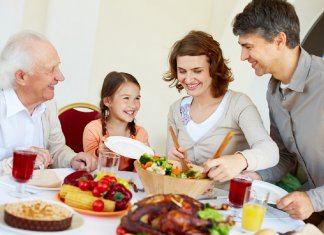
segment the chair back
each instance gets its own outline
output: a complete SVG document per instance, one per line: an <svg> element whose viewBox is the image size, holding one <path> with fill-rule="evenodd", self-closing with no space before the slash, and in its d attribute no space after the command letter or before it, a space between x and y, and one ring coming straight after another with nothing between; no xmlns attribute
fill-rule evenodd
<svg viewBox="0 0 324 235"><path fill-rule="evenodd" d="M100 114L100 109L96 106L91 104L85 103L75 103L62 107L59 111L59 118L64 135L66 140L66 144L76 152L83 152L83 132L86 125L91 121L99 118Z"/></svg>

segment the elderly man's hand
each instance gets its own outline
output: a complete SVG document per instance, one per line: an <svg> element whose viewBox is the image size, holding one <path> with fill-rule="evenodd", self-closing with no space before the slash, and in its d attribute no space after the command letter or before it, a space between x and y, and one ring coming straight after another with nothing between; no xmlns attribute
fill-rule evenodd
<svg viewBox="0 0 324 235"><path fill-rule="evenodd" d="M311 216L311 215L314 211L311 201L309 197L306 192L300 192L296 191L288 194L282 198L277 201L277 208L285 211L294 219L304 220Z"/></svg>
<svg viewBox="0 0 324 235"><path fill-rule="evenodd" d="M71 167L75 170L86 170L89 172L94 171L97 167L97 158L88 154L87 154L83 152L79 152L71 161Z"/></svg>
<svg viewBox="0 0 324 235"><path fill-rule="evenodd" d="M44 168L46 168L53 163L53 160L48 150L46 149L41 148L37 147L32 147L30 148L37 152L36 163L39 162L43 164Z"/></svg>

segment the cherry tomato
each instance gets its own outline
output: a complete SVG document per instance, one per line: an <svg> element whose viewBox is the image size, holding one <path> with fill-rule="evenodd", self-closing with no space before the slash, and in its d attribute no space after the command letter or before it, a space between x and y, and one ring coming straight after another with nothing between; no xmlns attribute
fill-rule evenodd
<svg viewBox="0 0 324 235"><path fill-rule="evenodd" d="M103 211L104 207L104 202L102 200L98 199L99 200L95 200L92 205L93 210L99 212Z"/></svg>
<svg viewBox="0 0 324 235"><path fill-rule="evenodd" d="M99 181L97 187L99 191L99 192L103 193L107 191L109 188L109 183L105 181Z"/></svg>
<svg viewBox="0 0 324 235"><path fill-rule="evenodd" d="M93 196L97 197L101 197L102 195L102 193L100 192L98 187L96 186L97 187L93 188L92 193Z"/></svg>
<svg viewBox="0 0 324 235"><path fill-rule="evenodd" d="M89 189L90 188L90 184L89 181L85 180L79 180L78 182L78 186L81 190L85 191Z"/></svg>
<svg viewBox="0 0 324 235"><path fill-rule="evenodd" d="M127 231L124 227L120 226L118 226L116 230L116 234L119 235L125 235L123 234L127 233Z"/></svg>
<svg viewBox="0 0 324 235"><path fill-rule="evenodd" d="M97 183L99 182L96 181L90 181L89 184L90 182L90 186L89 190L93 190L96 186L97 188Z"/></svg>
<svg viewBox="0 0 324 235"><path fill-rule="evenodd" d="M117 181L116 177L108 175L107 175L103 176L103 178L99 181L104 181L108 182L109 186L110 185L113 183L117 182Z"/></svg>

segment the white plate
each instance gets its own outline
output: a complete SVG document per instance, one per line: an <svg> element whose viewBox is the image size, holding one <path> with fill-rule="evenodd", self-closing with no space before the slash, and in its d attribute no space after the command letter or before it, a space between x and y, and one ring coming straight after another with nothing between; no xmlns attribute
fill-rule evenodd
<svg viewBox="0 0 324 235"><path fill-rule="evenodd" d="M54 191L58 191L62 188L60 187L51 188L47 187L41 187L30 185L28 183L24 186L27 188L39 190Z"/></svg>
<svg viewBox="0 0 324 235"><path fill-rule="evenodd" d="M105 144L108 148L114 152L126 157L135 159L139 159L142 154L147 153L153 155L154 155L154 151L152 149L141 142L130 138L119 136L110 136L112 137L108 137L105 141Z"/></svg>
<svg viewBox="0 0 324 235"><path fill-rule="evenodd" d="M4 220L4 205L0 205L0 228L2 228L8 231L10 231L19 234L35 235L36 234L64 234L75 233L75 231L81 228L81 227L84 223L84 219L79 215L75 213L73 213L73 216L71 226L67 230L61 231L49 232L39 231L35 231L20 229L12 227L6 224ZM59 203L60 205L65 207L70 210L72 209L67 207L61 203ZM55 203L58 204L58 203L54 201L50 201L51 203ZM48 200L43 200L46 201Z"/></svg>
<svg viewBox="0 0 324 235"><path fill-rule="evenodd" d="M268 203L272 204L276 204L276 201L287 194L288 194L288 192L281 188L273 184L267 182L256 180L255 179L252 183L252 189L253 189L260 192L261 191L267 191L270 193Z"/></svg>

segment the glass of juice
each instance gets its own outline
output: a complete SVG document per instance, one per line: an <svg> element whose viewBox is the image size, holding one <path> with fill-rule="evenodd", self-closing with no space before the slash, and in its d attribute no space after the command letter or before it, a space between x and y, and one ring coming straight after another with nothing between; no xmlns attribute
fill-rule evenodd
<svg viewBox="0 0 324 235"><path fill-rule="evenodd" d="M230 206L234 208L234 216L235 220L239 221L239 211L238 209L242 208L244 202L245 192L246 188L250 187L252 184L252 178L246 176L240 175L238 175L230 181L229 198L229 200Z"/></svg>
<svg viewBox="0 0 324 235"><path fill-rule="evenodd" d="M26 197L30 194L24 191L24 183L25 183L31 178L33 174L34 166L37 154L36 151L33 150L29 148L21 147L16 147L18 148L14 148L13 155L12 176L14 180L18 183L16 189L16 191L10 192L10 196L11 195L15 197L22 198Z"/></svg>
<svg viewBox="0 0 324 235"><path fill-rule="evenodd" d="M242 219L242 228L247 231L249 232L253 232L258 230L261 228L264 217L266 210L267 204L269 197L269 192L264 190L258 191L253 190L252 187L247 187L249 188L246 188L243 208Z"/></svg>

